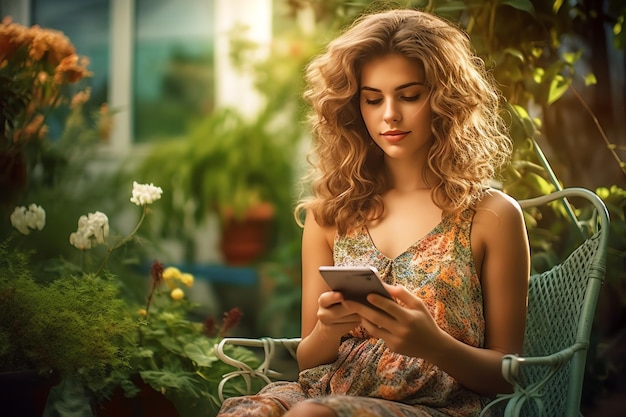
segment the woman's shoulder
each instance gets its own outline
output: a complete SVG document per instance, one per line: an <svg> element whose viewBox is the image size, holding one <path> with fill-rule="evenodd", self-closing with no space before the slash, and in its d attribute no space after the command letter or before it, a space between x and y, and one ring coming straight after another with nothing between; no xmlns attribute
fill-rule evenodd
<svg viewBox="0 0 626 417"><path fill-rule="evenodd" d="M501 227L511 227L516 228L524 224L523 216L521 208L518 202L511 196L499 190L490 188L486 191L481 199L476 203L473 228L485 228L492 231L498 230Z"/></svg>
<svg viewBox="0 0 626 417"><path fill-rule="evenodd" d="M334 225L323 225L318 222L315 215L312 209L306 210L306 215L304 223L304 232L305 238L309 236L313 237L315 239L321 239L326 241L331 248L338 228Z"/></svg>
<svg viewBox="0 0 626 417"><path fill-rule="evenodd" d="M497 213L504 212L521 213L521 208L516 199L500 190L492 188L488 188L484 193L481 199L477 203L475 207L477 211L484 210L493 211Z"/></svg>

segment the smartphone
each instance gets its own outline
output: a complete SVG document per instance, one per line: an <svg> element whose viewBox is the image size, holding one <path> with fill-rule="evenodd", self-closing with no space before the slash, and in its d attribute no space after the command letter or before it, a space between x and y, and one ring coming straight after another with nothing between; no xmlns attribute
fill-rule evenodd
<svg viewBox="0 0 626 417"><path fill-rule="evenodd" d="M319 266L320 273L332 290L341 292L345 299L359 302L367 305L372 308L377 309L367 301L366 296L372 293L376 293L388 298L393 299L383 286L380 277L376 268L371 266Z"/></svg>

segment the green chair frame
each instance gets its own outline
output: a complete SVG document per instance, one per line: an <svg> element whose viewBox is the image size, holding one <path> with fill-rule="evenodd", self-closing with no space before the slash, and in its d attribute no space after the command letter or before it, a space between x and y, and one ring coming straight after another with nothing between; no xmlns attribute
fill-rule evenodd
<svg viewBox="0 0 626 417"><path fill-rule="evenodd" d="M527 322L523 355L505 355L502 360L502 374L514 387L513 393L500 395L487 405L483 413L489 409L502 413L507 417L518 416L576 417L581 415L580 408L585 365L591 331L601 286L604 280L609 229L609 216L603 201L592 191L582 188L566 188L546 195L519 201L523 210L559 201L571 209L569 198L583 198L595 208L592 235L575 248L567 258L547 271L531 275L529 285ZM252 394L252 378L259 378L264 385L275 380L287 379L285 374L271 368L278 351L285 350L294 358L300 338L224 338L215 348L218 358L238 369L223 376L218 388L220 400L224 402L223 389L231 378L243 377L246 382L247 390L244 394ZM224 352L225 345L235 345L263 349L263 359L261 365L255 369L229 357Z"/></svg>

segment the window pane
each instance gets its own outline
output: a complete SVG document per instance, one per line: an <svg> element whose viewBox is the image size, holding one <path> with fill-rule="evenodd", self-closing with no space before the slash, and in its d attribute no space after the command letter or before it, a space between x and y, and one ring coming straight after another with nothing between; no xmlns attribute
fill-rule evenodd
<svg viewBox="0 0 626 417"><path fill-rule="evenodd" d="M209 112L214 105L213 68L213 2L209 0L136 0L136 35L134 71L134 137L136 142L146 142L178 137L185 133L189 121Z"/></svg>
<svg viewBox="0 0 626 417"><path fill-rule="evenodd" d="M100 104L107 102L107 93L109 73L110 0L33 0L31 14L33 23L44 27L61 31L68 37L75 47L77 54L89 58L90 63L88 69L93 73L92 77L82 80L79 87L91 86L91 99L89 103L94 109L86 109L90 112L96 111ZM51 138L59 137L63 125L61 121L65 119L63 108L48 117L49 133Z"/></svg>

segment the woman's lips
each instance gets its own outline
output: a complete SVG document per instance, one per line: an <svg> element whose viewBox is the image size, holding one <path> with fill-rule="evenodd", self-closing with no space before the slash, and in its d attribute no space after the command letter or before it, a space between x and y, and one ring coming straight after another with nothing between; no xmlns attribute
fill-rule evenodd
<svg viewBox="0 0 626 417"><path fill-rule="evenodd" d="M410 132L408 131L404 131L395 130L391 131L388 131L381 133L381 136L387 141L391 143L395 143L400 141L406 137Z"/></svg>

